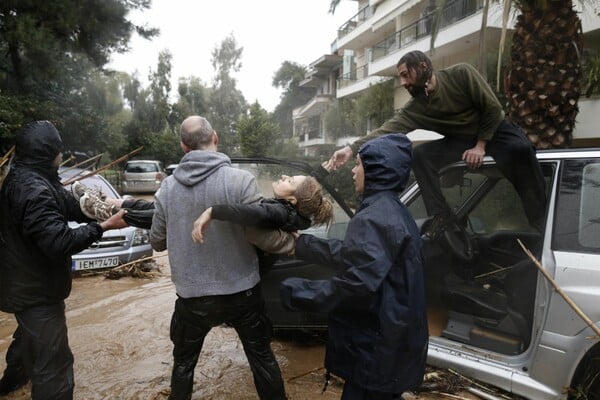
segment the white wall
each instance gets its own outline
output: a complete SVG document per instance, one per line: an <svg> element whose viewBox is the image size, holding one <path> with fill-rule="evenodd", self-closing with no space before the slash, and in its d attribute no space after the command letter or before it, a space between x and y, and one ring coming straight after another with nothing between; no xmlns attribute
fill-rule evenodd
<svg viewBox="0 0 600 400"><path fill-rule="evenodd" d="M578 103L579 107L579 112L576 119L575 129L573 135L574 139L600 138L600 97L596 96L591 98L580 98Z"/></svg>

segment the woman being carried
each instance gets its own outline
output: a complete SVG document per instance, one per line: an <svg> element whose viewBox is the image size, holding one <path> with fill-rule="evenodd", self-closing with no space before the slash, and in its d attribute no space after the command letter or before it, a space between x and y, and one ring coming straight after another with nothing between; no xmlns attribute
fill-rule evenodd
<svg viewBox="0 0 600 400"><path fill-rule="evenodd" d="M237 223L246 226L270 229L280 229L287 232L293 232L305 229L313 225L329 225L333 220L333 207L331 201L323 196L320 184L312 177L302 175L292 176L282 175L280 179L272 183L274 197L254 204L214 205L206 209L195 222L192 234L194 241L202 243L208 225L212 219Z"/></svg>

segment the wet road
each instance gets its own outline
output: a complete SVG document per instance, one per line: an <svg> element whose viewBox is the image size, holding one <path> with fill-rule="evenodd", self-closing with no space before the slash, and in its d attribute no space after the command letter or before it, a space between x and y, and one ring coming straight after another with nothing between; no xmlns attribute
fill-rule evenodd
<svg viewBox="0 0 600 400"><path fill-rule="evenodd" d="M69 342L75 358L75 384L74 399L79 400L121 399L132 400L159 400L168 398L172 357L172 344L169 339L169 324L176 296L169 269L166 253L158 253L161 274L151 279L125 277L118 280L111 280L99 275L74 278L72 292L66 303ZM207 337L195 373L193 400L257 400L251 373L240 342L233 329L220 327L212 330ZM322 339L296 335L275 338L271 344L281 368L289 400L338 400L341 396L343 382L334 378L326 392L321 393L324 381L324 344ZM0 372L6 367L4 357L16 324L14 316L0 312ZM8 400L30 400L30 385L2 398ZM447 396L421 395L419 399L447 399ZM462 399L478 399L470 394L461 394ZM135 196L151 200L153 196Z"/></svg>
<svg viewBox="0 0 600 400"><path fill-rule="evenodd" d="M75 399L166 399L169 392L169 380L172 362L172 345L168 337L170 317L175 299L174 288L170 280L168 266L163 266L161 275L150 280L126 277L119 280L109 280L100 275L74 278L72 295L66 301L70 345L75 357ZM257 399L250 371L240 342L232 328L214 328L208 336L196 370L193 399ZM290 399L339 399L341 392L341 382L334 382L323 396L320 392L323 382L322 364L324 351L323 344L313 340L276 339L272 345L282 370ZM4 354L16 325L13 315L0 313L0 370L5 368ZM8 400L23 400L31 398L28 386L4 398ZM166 262L166 258L160 258L159 262Z"/></svg>
<svg viewBox="0 0 600 400"><path fill-rule="evenodd" d="M168 337L170 319L176 295L165 256L156 260L162 265L160 275L150 279L126 277L116 280L107 279L102 275L76 277L73 282L73 292L66 302L70 344L75 358L75 399L94 400L105 399L150 400L167 399L172 361L172 345ZM195 373L193 400L257 400L250 371L240 341L232 328L219 327L212 330L207 337ZM321 394L324 381L323 361L324 347L322 338L297 335L277 336L272 345L282 371L289 400L332 400L341 398L343 381L334 379L325 393ZM13 316L0 312L0 371L4 370L5 364L4 356L16 324ZM8 400L30 400L30 385L2 398ZM418 399L447 399L447 396L421 395ZM460 399L478 399L470 394L461 394Z"/></svg>

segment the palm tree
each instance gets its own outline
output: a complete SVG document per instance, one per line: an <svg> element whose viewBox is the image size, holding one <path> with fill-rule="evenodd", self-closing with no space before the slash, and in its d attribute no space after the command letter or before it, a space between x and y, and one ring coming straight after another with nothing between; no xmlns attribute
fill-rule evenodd
<svg viewBox="0 0 600 400"><path fill-rule="evenodd" d="M574 10L574 0L505 0L505 7L515 6L519 12L515 26L510 52L511 61L504 81L508 104L508 116L520 125L537 148L566 147L570 146L578 108L578 100L581 92L583 36L580 18Z"/></svg>

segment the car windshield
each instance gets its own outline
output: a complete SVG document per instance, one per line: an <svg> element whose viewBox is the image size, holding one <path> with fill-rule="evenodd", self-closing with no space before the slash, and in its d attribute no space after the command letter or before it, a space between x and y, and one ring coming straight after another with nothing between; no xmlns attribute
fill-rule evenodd
<svg viewBox="0 0 600 400"><path fill-rule="evenodd" d="M158 172L158 167L155 163L139 162L131 162L127 164L126 169L127 172L137 173L150 172Z"/></svg>

